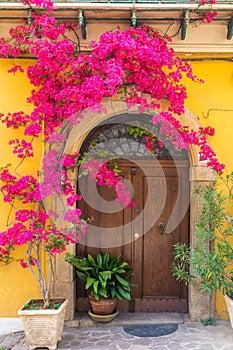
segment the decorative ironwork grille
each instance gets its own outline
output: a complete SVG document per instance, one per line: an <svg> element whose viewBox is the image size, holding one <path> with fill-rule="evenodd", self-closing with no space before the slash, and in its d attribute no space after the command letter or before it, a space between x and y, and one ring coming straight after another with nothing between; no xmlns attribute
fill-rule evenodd
<svg viewBox="0 0 233 350"><path fill-rule="evenodd" d="M140 117L140 119L134 117L131 122L127 118L121 122L121 118L117 117L119 121L98 126L89 134L82 148L81 152L87 152L89 156L96 158L107 156L109 159L116 158L124 158L128 159L141 158L146 158L146 159L155 157L162 160L188 160L188 154L187 150L180 149L176 149L166 137L160 137L160 126L149 124L148 117L146 119ZM148 141L148 129L149 131L149 135L155 135L156 139L153 143L153 149L157 149L157 153L149 151L146 145ZM135 136L132 132L133 128L141 129L145 131L142 135ZM163 147L158 146L158 140L162 140Z"/></svg>

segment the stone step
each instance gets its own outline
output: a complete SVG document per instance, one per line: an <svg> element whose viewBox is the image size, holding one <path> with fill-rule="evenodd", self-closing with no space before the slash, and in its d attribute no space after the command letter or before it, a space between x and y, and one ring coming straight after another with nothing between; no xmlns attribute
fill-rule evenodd
<svg viewBox="0 0 233 350"><path fill-rule="evenodd" d="M174 323L179 324L184 323L184 318L187 322L188 316L189 315L177 313L122 313L124 312L118 314L117 318L109 323L99 323L92 321L88 314L89 313L77 313L75 319L71 321L66 321L65 326L73 328L84 327L90 327L103 326L101 327L110 326L120 326L137 325L144 324L142 325L151 324L155 324Z"/></svg>

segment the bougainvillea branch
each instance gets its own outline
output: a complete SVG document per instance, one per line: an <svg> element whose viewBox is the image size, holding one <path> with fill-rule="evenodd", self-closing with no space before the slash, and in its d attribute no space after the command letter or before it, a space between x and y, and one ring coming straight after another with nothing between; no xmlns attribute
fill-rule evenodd
<svg viewBox="0 0 233 350"><path fill-rule="evenodd" d="M29 267L34 275L37 268L37 277L46 305L48 301L48 289L41 265L40 254L42 249L47 253L49 263L53 254L62 252L69 243L77 242L86 230L86 222L81 219L81 210L77 208L77 202L83 198L76 193L76 189L70 180L69 173L78 167L99 185L113 187L116 194L116 201L124 206L134 205L120 175L115 171L108 168L106 161L84 158L79 154L65 154L62 147L53 147L66 140L64 129L72 130L72 126L78 123L83 116L82 112L89 108L101 108L101 103L106 99L124 91L125 100L129 108L136 105L143 111L149 109L155 111L151 122L155 124L160 123L162 135L167 134L172 140L174 147L188 149L191 144L200 148L200 158L216 171L222 173L224 166L217 160L216 155L207 142L207 137L212 136L214 132L212 128L202 128L198 130L189 130L187 126L182 125L179 118L184 112L185 100L187 96L186 89L182 82L184 75L198 84L203 82L194 75L190 64L182 61L168 45L170 38L162 36L150 27L144 25L138 28L129 28L124 31L118 29L102 34L99 41L90 43L90 54L80 53L79 43L69 39L69 30L75 31L75 25L58 23L52 14L53 4L48 0L23 1L26 6L36 5L46 10L40 15L33 11L31 23L25 22L10 30L8 39L0 38L0 57L18 57L27 52L35 57L34 63L26 68L26 74L33 88L27 100L33 107L32 112L27 114L22 111L1 115L1 121L8 128L23 130L24 136L21 140L16 138L8 142L13 148L12 153L19 158L20 166L25 159L34 157L33 143L40 136L49 146L44 156L41 176L35 177L30 174L11 173L7 166L0 171L1 190L5 202L15 209L15 222L0 234L0 260L6 264L12 261L11 253L15 246L27 244L26 257L19 260L22 267ZM63 213L46 212L43 201L49 196L56 194L65 198ZM25 74L22 66L16 65L8 71L12 74ZM151 151L153 135L148 135L146 146ZM167 107L164 111L160 105L163 100L167 100ZM62 221L65 226L55 224Z"/></svg>

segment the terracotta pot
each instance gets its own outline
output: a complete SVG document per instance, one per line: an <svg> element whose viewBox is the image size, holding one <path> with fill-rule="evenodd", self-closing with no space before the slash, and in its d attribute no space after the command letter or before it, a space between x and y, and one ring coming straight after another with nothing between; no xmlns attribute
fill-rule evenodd
<svg viewBox="0 0 233 350"><path fill-rule="evenodd" d="M117 299L116 298L112 299L108 298L100 298L100 300L96 300L92 295L89 295L90 302L92 310L96 315L111 315L114 311L116 304Z"/></svg>
<svg viewBox="0 0 233 350"><path fill-rule="evenodd" d="M18 309L18 314L23 323L24 327L25 335L28 346L30 350L36 349L38 347L46 347L50 350L55 350L57 347L57 342L61 340L62 336L65 314L67 306L68 300L65 300L58 309L54 310L50 309L38 310L24 310L24 305L19 311Z"/></svg>

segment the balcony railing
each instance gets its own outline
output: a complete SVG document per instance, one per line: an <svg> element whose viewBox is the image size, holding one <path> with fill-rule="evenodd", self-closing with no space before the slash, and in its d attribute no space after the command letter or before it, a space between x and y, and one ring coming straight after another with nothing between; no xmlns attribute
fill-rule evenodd
<svg viewBox="0 0 233 350"><path fill-rule="evenodd" d="M131 26L136 27L138 23L145 23L148 21L161 21L176 20L181 22L181 39L185 40L188 24L198 19L198 14L212 9L217 12L217 17L213 19L222 23L227 27L227 39L230 40L233 38L233 0L216 0L216 4L211 5L207 3L200 7L200 0L52 0L55 5L55 17L61 19L78 20L82 30L82 37L86 40L86 32L87 20L112 20L121 22L124 21L131 21ZM11 19L14 20L21 18L19 12L24 13L23 18L30 18L30 13L26 11L31 11L29 7L25 6L17 0L0 0L0 18L2 21ZM103 10L106 9L105 13L100 11L96 13L95 10Z"/></svg>

